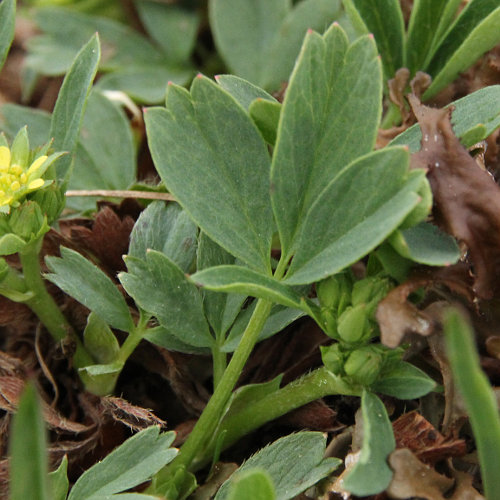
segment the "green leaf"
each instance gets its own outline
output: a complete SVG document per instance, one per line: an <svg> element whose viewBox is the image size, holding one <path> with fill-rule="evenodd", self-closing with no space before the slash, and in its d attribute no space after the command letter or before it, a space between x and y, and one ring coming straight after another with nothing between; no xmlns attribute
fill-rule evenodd
<svg viewBox="0 0 500 500"><path fill-rule="evenodd" d="M250 295L290 307L297 308L301 308L304 298L292 288L278 281L271 277L266 276L247 268L235 265L223 265L210 268L197 272L191 276L191 280L200 286L216 291L230 293L237 293L245 295Z"/></svg>
<svg viewBox="0 0 500 500"><path fill-rule="evenodd" d="M224 500L228 498L233 481L236 481L240 474L255 468L260 468L267 471L275 487L277 500L286 500L291 499L315 484L339 466L341 460L334 458L323 459L325 448L325 436L318 432L299 432L282 438L262 449L246 461L222 486L216 496L214 500Z"/></svg>
<svg viewBox="0 0 500 500"><path fill-rule="evenodd" d="M49 256L45 258L47 265L52 274L46 274L45 277L71 296L94 312L108 324L118 329L129 332L134 326L129 309L123 296L118 290L116 286L106 274L79 253L61 246L61 258Z"/></svg>
<svg viewBox="0 0 500 500"><path fill-rule="evenodd" d="M159 325L159 326L148 329L143 338L148 341L165 349L175 351L191 354L201 354L205 355L210 354L210 350L207 348L194 346L184 342L168 331L166 327Z"/></svg>
<svg viewBox="0 0 500 500"><path fill-rule="evenodd" d="M266 56L262 56L261 60L265 67L263 74L263 80L259 83L265 88L271 90L278 90L282 87L283 83L288 81L307 31L312 29L322 34L334 20L340 19L342 11L340 0L302 0L294 5L293 9L288 13L275 36Z"/></svg>
<svg viewBox="0 0 500 500"><path fill-rule="evenodd" d="M305 284L323 279L339 271L358 260L376 247L400 224L420 200L415 192L419 187L423 173L415 171L408 175L407 171L409 158L407 150L400 148L385 148L354 161L329 183L310 209L305 219L295 245L296 251L285 280L288 284Z"/></svg>
<svg viewBox="0 0 500 500"><path fill-rule="evenodd" d="M215 78L216 82L225 90L233 96L239 103L243 107L248 111L252 102L259 98L268 101L277 103L278 101L263 89L242 78L232 75L217 75Z"/></svg>
<svg viewBox="0 0 500 500"><path fill-rule="evenodd" d="M476 0L469 2L446 37L442 45L429 65L428 72L434 77L431 85L422 96L426 100L434 96L457 77L459 73L469 68L479 57L499 43L500 39L500 31L498 27L500 23L500 8L497 0L488 0L480 2Z"/></svg>
<svg viewBox="0 0 500 500"><path fill-rule="evenodd" d="M264 340L281 331L292 322L306 314L303 310L295 309L279 305L273 305L269 316L264 325L258 337L258 342ZM234 323L226 340L220 349L224 352L233 352L238 346L245 329L255 308L255 303L253 303L243 311L242 311Z"/></svg>
<svg viewBox="0 0 500 500"><path fill-rule="evenodd" d="M42 146L49 140L49 136L48 132L50 128L50 123L51 119L50 114L44 111L29 107L8 103L1 106L0 124L2 129L12 140L21 127L27 125L29 134L30 143L32 148L37 148Z"/></svg>
<svg viewBox="0 0 500 500"><path fill-rule="evenodd" d="M495 85L481 89L458 100L449 105L455 108L452 114L452 118L454 133L461 139L465 147L469 147L487 137L500 126L500 85ZM415 124L404 132L398 135L389 145L407 145L412 153L420 151L422 137L419 125ZM462 140L470 131L478 126L481 123L484 127L484 134L480 136L475 134L466 141Z"/></svg>
<svg viewBox="0 0 500 500"><path fill-rule="evenodd" d="M373 495L384 491L390 483L393 473L387 462L387 457L395 448L395 441L391 423L388 417L387 412L381 400L375 395L364 390L362 395L363 439L361 454L358 460L342 483L342 487L354 495L361 496Z"/></svg>
<svg viewBox="0 0 500 500"><path fill-rule="evenodd" d="M164 202L154 201L141 214L135 224L130 237L129 255L144 260L148 249L156 250L164 254L174 262L185 272L189 270L195 257L196 245L197 227L177 203L169 203L167 206Z"/></svg>
<svg viewBox="0 0 500 500"><path fill-rule="evenodd" d="M204 316L201 296L194 284L188 280L182 270L164 254L153 250L148 250L145 260L127 256L125 260L129 272L119 274L119 278L126 291L142 309L154 315L167 330L186 344L201 347L210 347L213 343L213 338L210 333Z"/></svg>
<svg viewBox="0 0 500 500"><path fill-rule="evenodd" d="M377 58L375 42L368 37L362 37L348 47L346 35L339 26L333 25L323 37L311 31L307 36L286 93L281 114L271 173L272 203L285 257L290 257L299 231L311 207L329 182L351 161L372 149L375 139L380 116L382 91L380 62Z"/></svg>
<svg viewBox="0 0 500 500"><path fill-rule="evenodd" d="M269 156L266 145L257 129L245 111L228 93L200 74L194 81L190 92L170 84L167 93L166 109L158 108L148 109L145 117L148 139L157 170L168 189L207 235L228 251L252 267L270 273L270 245L273 226L269 196ZM188 177L197 182L185 182Z"/></svg>
<svg viewBox="0 0 500 500"><path fill-rule="evenodd" d="M115 336L105 321L92 311L88 316L86 326L83 335L84 341L84 345L87 351L97 363L105 364L114 362L119 356L120 346Z"/></svg>
<svg viewBox="0 0 500 500"><path fill-rule="evenodd" d="M201 18L200 13L194 10L189 10L179 5L170 5L147 0L136 0L134 3L137 9L139 15L147 31L159 45L168 60L179 64L187 62L196 42L196 38Z"/></svg>
<svg viewBox="0 0 500 500"><path fill-rule="evenodd" d="M455 383L461 394L468 412L478 452L484 489L485 498L494 498L500 490L500 476L498 472L500 468L500 420L498 412L498 403L491 387L481 367L473 337L473 333L469 324L458 311L448 311L445 321L444 326L448 356L450 362Z"/></svg>
<svg viewBox="0 0 500 500"><path fill-rule="evenodd" d="M27 244L25 240L16 235L12 233L8 233L0 237L0 255L11 255L16 253L23 249Z"/></svg>
<svg viewBox="0 0 500 500"><path fill-rule="evenodd" d="M277 137L277 131L281 110L281 104L277 102L272 102L258 97L250 106L249 111L251 116L268 144L274 145Z"/></svg>
<svg viewBox="0 0 500 500"><path fill-rule="evenodd" d="M156 104L164 100L165 96L167 82L170 82L185 86L192 77L194 73L192 69L188 68L166 65L158 65L154 63L147 64L139 62L116 70L103 76L96 84L96 88L102 91L108 90L125 92L134 100L148 104Z"/></svg>
<svg viewBox="0 0 500 500"><path fill-rule="evenodd" d="M247 297L239 294L230 294L215 292L208 290L203 290L203 303L205 314L216 335L217 338L222 338L234 322L241 308ZM205 233L201 233L199 238L197 258L197 269L200 271L212 267L220 265L229 265L235 263L235 258L210 239Z"/></svg>
<svg viewBox="0 0 500 500"><path fill-rule="evenodd" d="M164 56L161 51L145 38L129 27L119 22L106 18L89 15L65 8L47 7L35 10L35 21L43 34L30 39L27 45L28 51L26 65L41 74L54 76L62 74L70 67L71 63L79 49L94 33L98 32L103 45L109 50L103 51L103 57L100 63L100 69L104 71L119 70L139 63L150 66L164 64Z"/></svg>
<svg viewBox="0 0 500 500"><path fill-rule="evenodd" d="M96 33L77 55L64 79L53 111L49 136L54 139L52 147L57 151L67 151L72 153L61 158L56 164L57 178L64 179L69 171L79 135L88 95L97 70L100 57L100 47L99 38Z"/></svg>
<svg viewBox="0 0 500 500"><path fill-rule="evenodd" d="M453 237L442 231L436 226L432 224L424 222L410 228L392 234L389 241L394 244L394 248L403 256L419 263L434 266L448 266L458 261L460 257L460 250L456 241Z"/></svg>
<svg viewBox="0 0 500 500"><path fill-rule="evenodd" d="M406 64L412 76L418 71L424 69L424 64L435 42L438 28L441 23L442 16L450 2L449 0L414 0L409 22L406 49Z"/></svg>
<svg viewBox="0 0 500 500"><path fill-rule="evenodd" d="M73 169L69 182L69 189L127 189L134 182L136 175L136 156L133 136L129 121L122 109L94 89L89 96L81 128L80 138ZM73 198L68 199L70 207L82 210L95 208L95 199L89 198Z"/></svg>
<svg viewBox="0 0 500 500"><path fill-rule="evenodd" d="M176 456L178 450L170 447L175 437L174 431L160 434L158 426L152 426L143 430L127 440L102 460L82 474L71 490L68 500L96 500L106 495L110 495L121 492L140 484L148 479Z"/></svg>
<svg viewBox="0 0 500 500"><path fill-rule="evenodd" d="M414 399L426 395L436 387L436 383L426 374L421 370L409 363L400 360L389 362L388 367L383 369L379 375L377 381L370 387L373 391L395 397L399 399Z"/></svg>
<svg viewBox="0 0 500 500"><path fill-rule="evenodd" d="M11 45L14 35L15 22L16 4L16 0L3 0L0 4L0 71L4 63Z"/></svg>
<svg viewBox="0 0 500 500"><path fill-rule="evenodd" d="M263 77L264 64L269 48L285 17L291 8L291 0L255 0L251 2L244 0L210 0L209 7L210 23L218 51L228 66L231 72L256 84L263 84Z"/></svg>
<svg viewBox="0 0 500 500"><path fill-rule="evenodd" d="M34 384L30 382L26 385L20 400L18 410L13 420L9 447L10 457L10 500L49 500L48 470L46 446L46 437L41 407Z"/></svg>
<svg viewBox="0 0 500 500"><path fill-rule="evenodd" d="M276 494L273 483L269 474L264 469L254 468L242 472L231 484L230 490L227 496L228 500L276 500Z"/></svg>
<svg viewBox="0 0 500 500"><path fill-rule="evenodd" d="M54 471L49 474L49 480L51 486L52 500L66 500L68 492L69 486L69 481L67 476L67 472L68 460L66 454L62 459L58 468Z"/></svg>
<svg viewBox="0 0 500 500"><path fill-rule="evenodd" d="M383 1L373 0L350 0L348 3L352 2L369 31L374 35L377 46L382 58L385 76L386 79L392 78L397 70L405 65L405 45L404 22L399 0L387 0ZM346 12L350 13L349 7Z"/></svg>

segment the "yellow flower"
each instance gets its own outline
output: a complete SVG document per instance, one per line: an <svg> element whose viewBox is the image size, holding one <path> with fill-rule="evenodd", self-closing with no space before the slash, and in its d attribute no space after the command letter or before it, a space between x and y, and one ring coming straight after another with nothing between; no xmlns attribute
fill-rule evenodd
<svg viewBox="0 0 500 500"><path fill-rule="evenodd" d="M5 146L0 146L0 212L7 213L10 211L10 206L15 207L19 205L19 200L28 193L50 184L40 177L45 173L48 166L48 157L44 155L36 158L28 168L22 166L11 162L11 152L9 148Z"/></svg>

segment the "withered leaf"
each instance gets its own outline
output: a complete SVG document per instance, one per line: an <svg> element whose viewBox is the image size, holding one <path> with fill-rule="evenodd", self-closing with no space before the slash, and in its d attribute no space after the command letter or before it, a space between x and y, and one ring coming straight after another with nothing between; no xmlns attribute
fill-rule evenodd
<svg viewBox="0 0 500 500"><path fill-rule="evenodd" d="M401 416L393 423L393 427L397 448L407 448L414 452L417 458L426 463L434 463L442 459L454 456L464 455L466 452L466 444L464 440L451 438L446 438L422 416L416 411L411 411Z"/></svg>
<svg viewBox="0 0 500 500"><path fill-rule="evenodd" d="M500 290L500 188L488 172L481 169L461 144L453 131L450 119L452 109L435 109L422 105L414 95L409 95L409 101L422 131L422 147L419 152L412 155L411 164L413 168L425 168L432 190L435 204L433 214L440 226L467 246L475 275L474 290L478 297L484 299L492 299Z"/></svg>
<svg viewBox="0 0 500 500"><path fill-rule="evenodd" d="M109 396L101 398L100 403L103 413L112 417L113 419L122 423L134 430L140 430L152 425L159 425L162 427L166 427L166 422L155 416L150 410L133 405L122 398Z"/></svg>
<svg viewBox="0 0 500 500"><path fill-rule="evenodd" d="M404 448L402 449L396 449L389 457L389 463L394 472L393 478L389 486L386 491L390 498L404 500L415 497L427 500L444 500L444 495L454 484L454 480L438 473L431 467L419 461L416 457L409 449Z"/></svg>

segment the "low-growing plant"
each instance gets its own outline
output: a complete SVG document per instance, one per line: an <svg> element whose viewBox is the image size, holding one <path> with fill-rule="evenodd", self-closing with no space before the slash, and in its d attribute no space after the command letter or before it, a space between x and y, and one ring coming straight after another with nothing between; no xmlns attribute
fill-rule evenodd
<svg viewBox="0 0 500 500"><path fill-rule="evenodd" d="M11 495L14 500L25 498L84 500L110 498L186 498L198 487L194 473L217 460L221 452L255 429L318 398L335 395L360 396L364 435L358 462L343 475L342 488L359 497L384 492L394 475L386 460L396 446L392 426L379 394L401 399L416 399L436 389L436 381L404 358L406 348L391 349L380 343L376 311L379 304L395 286L405 280L415 263L431 266L449 265L461 257L455 240L428 222L433 196L424 168L410 168L411 153L418 151L421 135L418 125L410 128L381 150L373 150L381 122L385 80L408 60L411 70L434 68L434 58L447 61L443 72L436 70L428 95L436 92L497 39L491 37L477 45L477 39L497 17L499 10L472 0L448 29L458 2L435 2L444 13L433 36L422 31L427 2L416 2L410 22L406 53L398 3L387 3L382 25L375 24L371 2L344 2L349 20L338 4L306 0L293 7L287 2L270 2L266 9L273 13L264 34L274 36L264 64L250 58L238 69L237 47L230 48L228 26L236 17L230 2L210 1L210 18L221 55L242 76L220 75L213 80L199 73L188 89L169 81L164 106L144 109L147 140L162 185L176 202L152 201L135 222L125 260L126 270L110 277L85 255L63 246L59 256L46 256L47 273L39 266L44 236L61 218L67 186L86 184L85 163L99 172L104 138L81 133L110 116L117 139L124 136L124 150L134 156L134 140L122 111L108 100L103 80L90 92L100 61L99 37L95 34L75 56L65 78L52 114L37 114L12 106L5 112L3 128L12 141L0 138L0 255L19 257L20 267L5 258L0 264L0 294L30 307L56 341L72 345L72 360L87 390L101 396L111 394L129 357L143 339L173 351L212 356L213 394L180 450L171 447L175 434L150 427L132 437L82 475L70 490L65 461L47 477L43 424L34 387L28 383L13 426L11 446ZM300 432L275 441L245 462L219 490L215 498L290 499L322 480L340 465L340 459L324 459L325 439L320 433ZM281 378L234 389L254 346L304 315L311 317L332 342L321 348L322 366L281 387ZM455 132L467 147L487 137L498 127L500 87L481 90L453 103ZM321 35L309 28L296 61L282 103L266 91L288 76L296 54L279 57L279 48L287 44L286 26L303 27L312 17L321 25L318 9L311 18L302 13L321 4L349 30L334 22ZM90 310L84 332L76 332L46 288L47 279ZM171 8L139 1L150 34L167 53L170 44L153 15L172 16ZM108 178L107 188L136 187L133 161L124 158L124 175L111 153L112 173L98 173L98 182ZM15 1L0 2L0 63L12 41ZM471 362L461 358L455 331L465 328L454 315L447 323L452 367ZM39 17L51 55L61 47L60 33L47 11ZM481 420L471 408L471 419L482 461L498 459L480 432ZM56 17L86 33L94 20L59 10ZM101 21L104 33L126 52L116 34L127 31L110 21ZM25 482L23 467L29 447L34 450L29 472L36 482L34 495ZM475 388L457 375L457 383L472 408ZM147 103L160 101L163 93L129 92ZM24 118L34 123L36 148L30 149L30 127L15 127ZM168 55L184 65L192 48L192 39L181 53ZM495 488L493 474L485 467L484 484L489 496ZM455 26L468 20L465 40L458 43ZM365 266L363 276L356 275L350 267L363 259ZM146 493L125 492L150 479ZM31 69L42 48L31 45ZM463 56L470 44L478 47L473 58ZM115 82L125 70L118 69L101 65L101 70L116 71ZM366 25L375 35L355 36ZM153 70L162 64L148 59L146 66ZM470 364L471 380L481 379ZM114 330L127 334L122 343ZM189 16L191 31L198 20Z"/></svg>

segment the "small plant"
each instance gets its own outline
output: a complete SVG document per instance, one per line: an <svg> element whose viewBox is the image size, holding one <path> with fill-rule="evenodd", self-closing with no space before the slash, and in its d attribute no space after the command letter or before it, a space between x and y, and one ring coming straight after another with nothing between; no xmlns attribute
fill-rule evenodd
<svg viewBox="0 0 500 500"><path fill-rule="evenodd" d="M69 485L66 458L48 475L43 417L34 384L28 381L12 426L10 497L65 500L187 498L198 488L199 472L245 435L284 415L324 396L360 397L361 449L339 480L343 492L363 497L386 491L395 477L389 461L398 443L382 396L412 401L438 390L438 381L410 362L408 345L390 348L381 341L380 304L403 287L417 266L449 266L461 258L456 240L428 220L434 203L441 203L431 168L439 168L440 155L431 166L427 159L425 122L407 129L384 148L374 149L378 130L396 116L390 111L382 117L387 80L406 63L412 76L421 69L435 79L423 97L432 97L499 39L491 32L500 11L495 3L473 0L455 17L459 2L415 2L406 36L399 2L307 0L294 4L280 0L258 2L211 0L206 11L220 56L236 75L196 76L188 89L184 87L194 68L190 53L204 54L196 39L201 17L197 9L140 0L134 3L147 35L140 35L119 22L63 9L40 9L34 16L43 33L32 39L28 49L26 90L34 72L46 75L66 74L51 115L14 105L4 105L0 149L0 256L0 295L29 306L55 341L62 344L85 389L101 398L114 393L131 356L143 340L170 351L210 357L213 394L180 449L172 447L176 433L151 426L132 436ZM242 464L215 493L215 499L290 499L330 477L343 461L324 457L326 440L321 433L302 431L273 441ZM66 195L68 187L122 189L142 199L167 196L171 202L149 201L133 225L121 272L106 272L98 259L62 244L57 255L44 255L43 238L67 216L90 208L94 202L74 202ZM282 386L282 375L263 383L236 386L255 346L304 316L313 320L324 334L320 365ZM498 464L498 454L484 437L484 426L498 427L491 401L484 419L474 408L475 401L489 398L489 388L457 336L467 328L453 313L445 323L452 368L469 410L481 460L485 493L494 499L496 485L490 464ZM433 142L446 138L470 146L490 136L498 127L500 87L492 86L453 102L454 131L441 124ZM90 311L81 332L73 326L47 288L49 281ZM153 187L137 180L136 152L143 133L161 182ZM13 37L15 1L0 2L0 62L4 61ZM116 99L138 113L130 97L149 104L164 103L144 110L145 129L133 132ZM403 312L424 304L422 287L415 287L411 305L399 305ZM208 74L222 63L218 56L205 54L203 69ZM281 99L268 93L289 82ZM422 109L413 95L409 100L418 119ZM250 21L243 26L241 11L248 11ZM25 462L34 484L25 482ZM246 45L241 45L241 33L250 35ZM69 33L74 34L69 47L63 47ZM469 381L456 366L464 364ZM104 76L93 86L98 69ZM254 47L266 43L262 55ZM84 9L95 13L92 1Z"/></svg>

